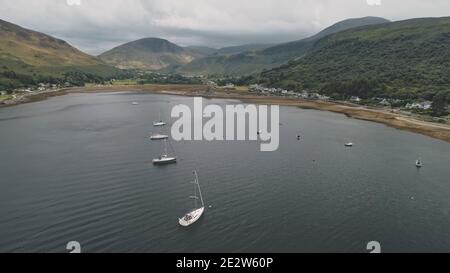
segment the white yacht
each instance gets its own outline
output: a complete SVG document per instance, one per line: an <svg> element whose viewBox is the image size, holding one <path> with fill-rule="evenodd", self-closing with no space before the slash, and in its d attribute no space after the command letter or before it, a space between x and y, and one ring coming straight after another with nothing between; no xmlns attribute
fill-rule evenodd
<svg viewBox="0 0 450 273"><path fill-rule="evenodd" d="M188 213L181 218L179 218L179 224L184 227L187 227L193 224L200 219L204 212L205 208L203 199L199 183L198 176L196 171L194 171L195 181L191 182L194 184L194 196L189 197L194 200L194 206L193 210ZM202 201L201 202L201 207L198 207L198 200ZM197 196L197 190L198 191L198 195L200 196Z"/></svg>
<svg viewBox="0 0 450 273"><path fill-rule="evenodd" d="M159 115L159 122L155 122L152 124L156 127L161 127L166 125L166 124L161 118L161 112Z"/></svg>
<svg viewBox="0 0 450 273"><path fill-rule="evenodd" d="M166 123L162 121L158 121L160 122L154 122L153 124L155 127L159 127L167 125L166 124Z"/></svg>
<svg viewBox="0 0 450 273"><path fill-rule="evenodd" d="M153 159L153 164L158 165L163 165L167 164L176 163L176 157L171 157L167 155L161 155L161 156L155 159Z"/></svg>
<svg viewBox="0 0 450 273"><path fill-rule="evenodd" d="M169 136L168 135L158 134L154 134L150 136L150 139L153 140L165 140L169 138Z"/></svg>
<svg viewBox="0 0 450 273"><path fill-rule="evenodd" d="M167 150L167 140L164 140L164 154L163 154L157 158L152 161L154 165L160 165L176 163L177 159L175 156L169 156Z"/></svg>
<svg viewBox="0 0 450 273"><path fill-rule="evenodd" d="M423 167L423 163L422 163L421 159L417 159L419 160L416 160L416 167L418 168L422 168Z"/></svg>
<svg viewBox="0 0 450 273"><path fill-rule="evenodd" d="M347 143L346 142L345 147L353 147L354 144L350 142L351 143Z"/></svg>

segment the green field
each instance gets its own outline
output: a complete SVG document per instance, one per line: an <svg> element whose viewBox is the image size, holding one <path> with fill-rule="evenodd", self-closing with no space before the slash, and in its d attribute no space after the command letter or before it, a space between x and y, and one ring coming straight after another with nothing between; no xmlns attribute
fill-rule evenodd
<svg viewBox="0 0 450 273"><path fill-rule="evenodd" d="M113 81L113 85L134 85L138 84L137 81L138 80L132 79L126 79L124 80L117 80Z"/></svg>
<svg viewBox="0 0 450 273"><path fill-rule="evenodd" d="M8 99L12 98L12 95L0 95L0 101L8 100Z"/></svg>

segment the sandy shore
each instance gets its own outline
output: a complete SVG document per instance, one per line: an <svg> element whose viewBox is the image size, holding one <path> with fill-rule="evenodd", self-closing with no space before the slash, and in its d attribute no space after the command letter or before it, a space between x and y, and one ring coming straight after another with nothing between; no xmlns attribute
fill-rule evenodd
<svg viewBox="0 0 450 273"><path fill-rule="evenodd" d="M236 99L246 103L267 104L273 104L285 106L292 106L310 109L322 110L345 114L349 117L364 120L381 123L398 129L405 130L421 134L445 141L450 142L450 126L443 124L428 122L416 119L412 117L395 113L381 109L371 109L360 106L355 106L333 102L302 100L298 99L268 96L257 96L251 93L244 91L235 91L213 90L204 85L127 85L125 86L99 86L64 89L35 96L31 96L24 101L18 103L30 102L44 99L51 96L63 95L70 93L88 93L111 92L121 92L126 91L143 92L187 96L198 96L214 98Z"/></svg>

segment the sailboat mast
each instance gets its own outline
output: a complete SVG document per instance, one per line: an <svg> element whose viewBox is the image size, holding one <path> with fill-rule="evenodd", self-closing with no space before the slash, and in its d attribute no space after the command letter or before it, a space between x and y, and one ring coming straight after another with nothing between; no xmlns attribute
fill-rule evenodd
<svg viewBox="0 0 450 273"><path fill-rule="evenodd" d="M193 197L194 201L194 209L197 209L198 207L197 203L198 203L197 193L196 195L197 188L195 184L196 184L196 181L193 182L194 192L194 199Z"/></svg>
<svg viewBox="0 0 450 273"><path fill-rule="evenodd" d="M194 171L196 181L195 181L198 187L200 198L202 205L202 207L204 207L204 203L201 190L200 188L198 176L196 171Z"/></svg>

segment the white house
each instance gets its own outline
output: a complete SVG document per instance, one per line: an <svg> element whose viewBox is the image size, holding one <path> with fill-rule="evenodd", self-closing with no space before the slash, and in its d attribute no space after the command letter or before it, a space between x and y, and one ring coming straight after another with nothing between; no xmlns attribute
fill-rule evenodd
<svg viewBox="0 0 450 273"><path fill-rule="evenodd" d="M324 95L320 95L320 93L317 98L320 100L328 100L331 98L329 97Z"/></svg>
<svg viewBox="0 0 450 273"><path fill-rule="evenodd" d="M428 110L432 108L433 103L430 101L426 101L422 103L422 106L424 110Z"/></svg>
<svg viewBox="0 0 450 273"><path fill-rule="evenodd" d="M357 96L352 96L350 99L350 101L355 102L361 102L361 99Z"/></svg>
<svg viewBox="0 0 450 273"><path fill-rule="evenodd" d="M383 99L380 103L382 105L386 106L390 106L391 104L387 99Z"/></svg>

